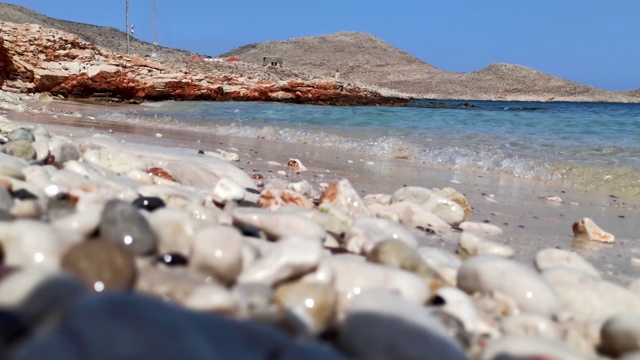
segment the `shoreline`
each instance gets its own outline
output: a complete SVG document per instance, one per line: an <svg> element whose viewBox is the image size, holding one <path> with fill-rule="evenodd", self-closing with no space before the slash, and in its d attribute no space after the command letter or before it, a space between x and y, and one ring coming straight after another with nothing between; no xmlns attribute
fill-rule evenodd
<svg viewBox="0 0 640 360"><path fill-rule="evenodd" d="M10 120L27 124L46 124L54 133L73 134L74 138L102 133L123 142L136 143L211 151L219 149L239 153L241 161L236 165L248 173L260 173L266 181L276 178L291 181L308 180L316 190L322 182L329 184L346 177L361 194L391 193L404 186L420 186L428 188L453 187L464 195L474 209L473 221L488 222L501 227L505 234L498 239L516 249L515 259L531 264L536 252L542 248L553 247L577 252L596 265L607 278L626 285L634 280L639 267L634 259L640 259L640 246L634 246L640 232L640 224L635 224L634 219L640 218L640 197L623 197L603 191L567 186L557 182L526 179L505 175L482 174L472 171L435 168L405 160L370 157L328 149L316 145L280 142L269 140L207 134L188 129L169 127L155 127L138 124L132 125L117 121L94 120L85 116L77 117L82 112L96 113L106 109L100 104L55 101L47 106L59 112L76 112L76 116L57 115L56 119L49 114L26 112L11 112L7 115ZM590 217L605 230L614 233L617 239L614 244L574 241L571 225L582 217ZM298 158L309 170L293 177L279 177L276 171L284 169L288 158ZM451 251L455 250L457 234L450 234L441 239L423 239L425 245L439 245ZM553 196L562 198L561 204L544 199ZM275 161L284 165L280 167L268 165L267 161Z"/></svg>

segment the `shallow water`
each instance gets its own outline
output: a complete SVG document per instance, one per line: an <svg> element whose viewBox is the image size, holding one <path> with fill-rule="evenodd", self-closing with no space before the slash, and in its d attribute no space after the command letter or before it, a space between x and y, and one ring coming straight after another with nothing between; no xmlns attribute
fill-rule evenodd
<svg viewBox="0 0 640 360"><path fill-rule="evenodd" d="M558 103L468 101L472 108L430 108L432 101L417 101L410 107L336 107L266 103L232 102L170 102L150 104L140 107L122 107L97 115L102 119L161 124L165 126L196 129L217 134L314 144L375 156L402 158L435 167L505 174L532 179L561 181L567 185L601 189L627 195L640 195L640 104ZM448 105L456 105L464 102L444 101Z"/></svg>

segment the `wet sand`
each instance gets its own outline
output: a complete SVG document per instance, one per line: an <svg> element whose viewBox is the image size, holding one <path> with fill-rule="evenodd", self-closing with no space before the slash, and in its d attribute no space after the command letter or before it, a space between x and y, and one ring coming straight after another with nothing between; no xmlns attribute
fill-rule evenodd
<svg viewBox="0 0 640 360"><path fill-rule="evenodd" d="M83 103L55 102L44 105L58 113L55 118L49 113L16 112L6 111L7 119L27 125L42 124L56 134L80 137L100 133L109 135L121 141L208 151L224 150L240 154L240 162L236 165L249 173L261 173L266 182L275 177L288 181L308 180L318 191L320 183L330 183L346 177L362 195L374 193L391 193L403 186L419 186L431 188L453 187L465 195L474 210L472 221L492 223L502 228L505 234L496 239L516 249L516 259L530 263L538 250L550 247L575 251L589 260L600 270L605 278L626 285L640 275L640 221L640 198L564 186L559 183L535 181L512 177L436 168L404 160L372 157L354 153L347 153L312 144L284 143L261 139L220 136L206 132L119 122L97 121L86 115L106 111L104 106ZM571 225L582 217L591 217L600 227L616 236L614 244L607 244L573 239ZM455 234L440 234L432 236L426 235L419 240L424 244L439 246L452 250L456 247ZM277 174L278 170L285 170L288 158L298 158L310 170L285 176ZM548 196L559 196L563 203L545 200ZM269 161L277 161L282 166L268 165ZM61 112L77 114L68 117Z"/></svg>

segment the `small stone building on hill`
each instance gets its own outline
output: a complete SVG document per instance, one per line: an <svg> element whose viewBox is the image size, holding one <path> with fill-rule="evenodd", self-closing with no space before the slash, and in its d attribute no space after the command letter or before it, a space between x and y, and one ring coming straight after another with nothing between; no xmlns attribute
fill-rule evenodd
<svg viewBox="0 0 640 360"><path fill-rule="evenodd" d="M282 58L278 57L263 57L263 66L278 67L282 68L283 67L283 63Z"/></svg>

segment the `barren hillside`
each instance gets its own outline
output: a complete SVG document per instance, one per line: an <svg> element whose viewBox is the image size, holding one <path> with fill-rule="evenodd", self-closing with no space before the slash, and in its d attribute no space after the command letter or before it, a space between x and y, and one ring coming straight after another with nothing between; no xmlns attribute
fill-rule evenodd
<svg viewBox="0 0 640 360"><path fill-rule="evenodd" d="M372 35L354 32L342 32L337 34L297 38L283 41L276 41L247 45L223 54L222 56L234 56L247 63L262 64L263 56L274 56L283 58L284 67L317 73L326 76L334 76L337 69L341 78L352 81L388 88L422 97L439 98L472 99L543 100L594 101L638 101L624 93L615 93L563 79L519 65L503 64L492 64L478 71L466 73L447 72L434 67L415 57L382 41Z"/></svg>

